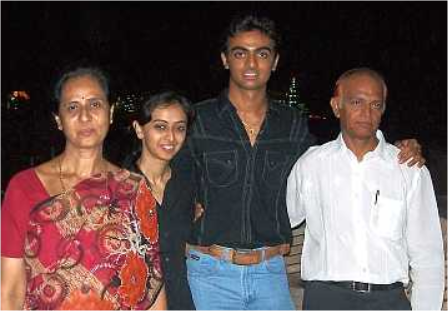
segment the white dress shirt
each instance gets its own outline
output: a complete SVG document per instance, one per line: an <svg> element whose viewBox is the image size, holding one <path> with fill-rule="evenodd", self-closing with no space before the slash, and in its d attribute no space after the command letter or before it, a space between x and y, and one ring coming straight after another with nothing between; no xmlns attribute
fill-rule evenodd
<svg viewBox="0 0 448 311"><path fill-rule="evenodd" d="M430 174L427 168L409 167L405 164L399 164L397 157L399 149L385 141L381 131L377 131L379 142L375 150L367 153L360 162L347 147L341 134L337 139L321 146L311 147L295 164L288 179L287 190L287 206L292 228L306 220L306 226L301 265L303 280L355 281L378 284L390 284L398 281L408 284L410 275L412 282L411 304L413 309L440 309L442 305L444 284L444 260L443 243L436 201Z"/></svg>

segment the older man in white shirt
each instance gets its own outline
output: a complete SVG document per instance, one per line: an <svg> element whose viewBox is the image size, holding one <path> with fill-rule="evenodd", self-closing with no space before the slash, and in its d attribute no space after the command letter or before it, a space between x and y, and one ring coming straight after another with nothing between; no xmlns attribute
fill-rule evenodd
<svg viewBox="0 0 448 311"><path fill-rule="evenodd" d="M337 139L321 146L310 148L295 164L288 179L287 190L287 205L292 227L306 220L305 238L302 254L302 277L305 282L303 309L418 309L440 309L442 305L444 284L444 258L442 237L434 191L428 168L409 167L396 161L399 149L386 142L378 127L385 109L387 88L382 75L368 68L357 68L346 72L338 79L331 105L335 116L340 119L341 133ZM403 289L412 280L411 301L407 299Z"/></svg>

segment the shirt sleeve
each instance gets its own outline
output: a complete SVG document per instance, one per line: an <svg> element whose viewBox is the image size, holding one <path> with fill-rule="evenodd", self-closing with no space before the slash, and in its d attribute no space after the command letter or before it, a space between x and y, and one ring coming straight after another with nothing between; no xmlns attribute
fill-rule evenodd
<svg viewBox="0 0 448 311"><path fill-rule="evenodd" d="M290 219L291 227L293 228L302 223L305 219L305 208L303 203L301 199L301 174L300 169L301 165L299 159L293 167L287 181L286 201L287 207L288 215Z"/></svg>
<svg viewBox="0 0 448 311"><path fill-rule="evenodd" d="M443 241L435 196L431 179L430 174L427 168L423 167L413 180L411 190L408 194L407 240L408 248L408 254L410 262L410 276L412 281L411 300L412 310L440 310L443 302L444 280L444 260Z"/></svg>
<svg viewBox="0 0 448 311"><path fill-rule="evenodd" d="M10 180L10 182L7 188L1 210L1 255L5 257L18 258L23 257L26 228L26 224L28 221L28 215L24 207L28 204L27 198L24 194L22 186L17 177Z"/></svg>

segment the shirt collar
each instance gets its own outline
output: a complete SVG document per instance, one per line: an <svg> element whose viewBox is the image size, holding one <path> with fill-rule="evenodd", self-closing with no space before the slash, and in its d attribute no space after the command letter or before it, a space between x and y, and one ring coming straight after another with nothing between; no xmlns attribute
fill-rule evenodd
<svg viewBox="0 0 448 311"><path fill-rule="evenodd" d="M218 97L217 109L220 116L227 111L234 111L236 114L236 108L233 106L228 97L228 89L224 89L220 94ZM278 115L279 113L279 108L278 108L276 103L269 97L268 98L268 109L267 114Z"/></svg>
<svg viewBox="0 0 448 311"><path fill-rule="evenodd" d="M374 150L369 152L364 156L363 160L366 160L372 158L378 158L382 159L386 161L390 159L390 154L387 152L386 147L386 142L383 134L381 130L377 130L376 132L376 136L378 140L378 144ZM348 148L342 136L342 132L341 132L338 137L336 141L336 145L341 152L344 152L354 156L353 152Z"/></svg>

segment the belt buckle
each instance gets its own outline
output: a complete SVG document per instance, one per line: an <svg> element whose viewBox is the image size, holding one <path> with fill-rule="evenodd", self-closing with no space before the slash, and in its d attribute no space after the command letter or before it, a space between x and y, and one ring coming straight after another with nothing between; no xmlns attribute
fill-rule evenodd
<svg viewBox="0 0 448 311"><path fill-rule="evenodd" d="M238 258L242 259L241 258L241 257L249 255L252 255L253 251L252 249L247 249L234 248L230 249L228 257L230 262L233 264L238 265L248 265L245 263L238 262ZM238 256L238 255L242 255L239 258Z"/></svg>
<svg viewBox="0 0 448 311"><path fill-rule="evenodd" d="M351 285L351 289L354 291L361 293L370 293L371 291L371 285L372 284L368 283L352 282ZM363 288L359 288L359 284L361 287Z"/></svg>
<svg viewBox="0 0 448 311"><path fill-rule="evenodd" d="M228 253L228 257L229 261L233 264L237 264L235 262L236 255L235 257L236 253L236 250L232 248L233 249L230 249Z"/></svg>

